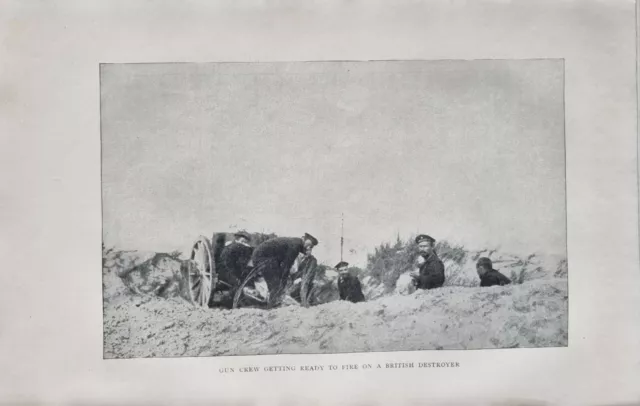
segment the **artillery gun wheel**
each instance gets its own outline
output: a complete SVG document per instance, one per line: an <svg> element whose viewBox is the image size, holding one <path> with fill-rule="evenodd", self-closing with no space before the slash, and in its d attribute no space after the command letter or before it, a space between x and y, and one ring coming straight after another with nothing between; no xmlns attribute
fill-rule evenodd
<svg viewBox="0 0 640 406"><path fill-rule="evenodd" d="M209 241L205 236L200 236L196 241L193 246L190 258L192 260L187 277L187 283L190 299L193 304L200 307L208 307L212 293L218 281L214 260L213 251Z"/></svg>

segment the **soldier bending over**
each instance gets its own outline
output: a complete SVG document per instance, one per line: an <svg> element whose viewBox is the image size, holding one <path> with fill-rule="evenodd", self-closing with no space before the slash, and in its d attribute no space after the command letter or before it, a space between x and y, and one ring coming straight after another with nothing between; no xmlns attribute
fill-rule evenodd
<svg viewBox="0 0 640 406"><path fill-rule="evenodd" d="M281 301L285 292L291 269L300 253L310 257L313 248L318 244L318 240L306 232L303 238L278 237L268 240L259 245L253 252L252 261L255 271L258 271L263 277L267 285L269 294L268 303L269 308L277 306Z"/></svg>

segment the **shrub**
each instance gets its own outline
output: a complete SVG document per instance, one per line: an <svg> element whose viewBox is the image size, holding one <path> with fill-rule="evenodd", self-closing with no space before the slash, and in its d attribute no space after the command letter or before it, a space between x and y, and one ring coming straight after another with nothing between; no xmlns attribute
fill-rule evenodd
<svg viewBox="0 0 640 406"><path fill-rule="evenodd" d="M559 263L556 270L554 274L555 277L560 278L566 278L568 274L568 263L566 259L562 259Z"/></svg>
<svg viewBox="0 0 640 406"><path fill-rule="evenodd" d="M113 253L114 249L113 247L107 249L103 241L102 246L102 265L103 267L106 265L108 256L109 256Z"/></svg>
<svg viewBox="0 0 640 406"><path fill-rule="evenodd" d="M323 263L319 263L316 268L316 279L321 279L325 278L326 274L326 271L331 269L333 268Z"/></svg>
<svg viewBox="0 0 640 406"><path fill-rule="evenodd" d="M360 268L355 266L352 266L347 269L347 271L351 274L360 277L362 277L364 274L364 270Z"/></svg>
<svg viewBox="0 0 640 406"><path fill-rule="evenodd" d="M436 245L436 252L442 261L449 261L454 263L458 265L462 265L466 261L468 254L467 250L465 249L463 245L455 245L451 244L447 241L439 241Z"/></svg>
<svg viewBox="0 0 640 406"><path fill-rule="evenodd" d="M384 284L385 292L388 293L395 289L398 278L403 274L412 270L414 262L418 254L418 246L414 241L415 237L411 236L408 240L404 241L398 236L396 241L393 245L389 243L383 243L376 247L373 254L368 255L367 262L367 266L364 274L370 276L378 282ZM446 264L461 267L467 257L467 252L462 245L456 245L443 240L436 243L435 250L442 261Z"/></svg>
<svg viewBox="0 0 640 406"><path fill-rule="evenodd" d="M520 284L524 283L525 280L527 280L527 270L523 267L520 272L516 272L516 271L512 269L511 271L510 278L513 284Z"/></svg>

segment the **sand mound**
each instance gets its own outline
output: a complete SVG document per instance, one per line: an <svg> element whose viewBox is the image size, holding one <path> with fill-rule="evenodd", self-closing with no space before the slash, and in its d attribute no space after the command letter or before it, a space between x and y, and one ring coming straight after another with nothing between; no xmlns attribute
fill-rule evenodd
<svg viewBox="0 0 640 406"><path fill-rule="evenodd" d="M356 304L338 301L308 308L288 307L268 311L252 309L225 310L196 308L180 298L163 299L152 295L119 295L104 304L104 357L112 358L235 355L247 355L289 353L330 353L372 351L567 346L567 281L563 278L552 278L504 287L481 288L473 287L446 287L430 291L419 291L412 294L386 296L376 300Z"/></svg>
<svg viewBox="0 0 640 406"><path fill-rule="evenodd" d="M107 303L123 294L136 294L140 295L151 294L164 298L181 297L185 299L189 297L186 287L185 280L187 262L164 253L125 251L108 252L103 258L103 299Z"/></svg>

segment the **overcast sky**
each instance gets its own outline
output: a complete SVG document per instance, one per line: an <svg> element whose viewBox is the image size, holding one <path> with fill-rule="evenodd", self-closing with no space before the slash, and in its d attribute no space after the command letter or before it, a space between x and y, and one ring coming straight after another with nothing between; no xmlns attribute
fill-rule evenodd
<svg viewBox="0 0 640 406"><path fill-rule="evenodd" d="M125 249L187 250L197 235L240 228L297 237L308 231L321 241L315 253L320 261L333 264L339 260L340 213L345 217L345 260L365 266L366 253L379 243L419 232L465 244L471 248L498 247L516 253L564 254L566 248L565 217L563 65L561 60L495 60L332 63L204 64L133 64L103 65L101 71L102 116L104 243Z"/></svg>

